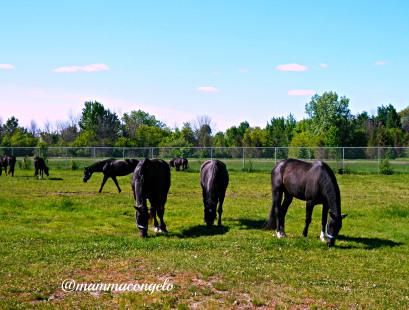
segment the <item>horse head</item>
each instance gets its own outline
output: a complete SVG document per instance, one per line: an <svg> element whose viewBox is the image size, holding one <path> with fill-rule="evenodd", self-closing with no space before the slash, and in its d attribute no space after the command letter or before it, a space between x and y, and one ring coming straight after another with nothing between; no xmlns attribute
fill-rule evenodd
<svg viewBox="0 0 409 310"><path fill-rule="evenodd" d="M87 167L85 167L84 170L83 182L86 182L91 178L92 174L91 170Z"/></svg>
<svg viewBox="0 0 409 310"><path fill-rule="evenodd" d="M331 247L335 245L335 241L338 236L339 232L342 227L342 221L347 215L348 214L344 214L339 217L331 217L330 221L328 223L326 228L327 242L328 247Z"/></svg>
<svg viewBox="0 0 409 310"><path fill-rule="evenodd" d="M205 202L204 213L204 220L207 226L209 227L213 226L214 222L216 218L217 204L217 199L212 199L211 197Z"/></svg>

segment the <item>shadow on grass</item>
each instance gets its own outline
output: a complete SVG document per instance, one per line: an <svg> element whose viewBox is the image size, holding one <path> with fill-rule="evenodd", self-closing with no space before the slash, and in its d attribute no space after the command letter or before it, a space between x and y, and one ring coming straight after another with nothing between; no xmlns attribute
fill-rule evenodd
<svg viewBox="0 0 409 310"><path fill-rule="evenodd" d="M337 240L341 240L343 241L359 243L365 246L363 248L372 249L384 247L394 247L403 245L403 243L401 242L396 242L391 240L378 238L355 237L354 237L339 235ZM345 245L347 246L341 246L341 248L362 248L362 247L350 245Z"/></svg>
<svg viewBox="0 0 409 310"><path fill-rule="evenodd" d="M176 236L180 238L194 238L204 236L221 235L226 233L229 231L229 227L225 226L216 226L208 227L205 225L196 225L183 230L182 231L181 233L171 235Z"/></svg>
<svg viewBox="0 0 409 310"><path fill-rule="evenodd" d="M238 219L230 219L228 220L236 222L239 227L239 229L265 229L267 224L267 221L265 220L257 220L245 218L240 218Z"/></svg>
<svg viewBox="0 0 409 310"><path fill-rule="evenodd" d="M51 177L47 178L48 180L57 181L62 181L63 179L64 178L56 177Z"/></svg>

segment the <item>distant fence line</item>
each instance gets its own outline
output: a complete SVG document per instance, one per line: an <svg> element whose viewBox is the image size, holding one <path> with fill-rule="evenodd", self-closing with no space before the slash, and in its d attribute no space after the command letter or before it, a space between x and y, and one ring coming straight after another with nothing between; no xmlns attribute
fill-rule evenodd
<svg viewBox="0 0 409 310"><path fill-rule="evenodd" d="M86 161L110 157L119 158L162 158L167 159L178 156L187 157L190 161L199 163L207 159L222 159L229 161L234 167L244 169L258 169L269 168L278 161L287 158L296 158L308 160L320 159L329 163L333 169L347 171L376 172L380 170L384 160L387 159L395 172L409 173L409 147L59 147L53 146L48 148L32 147L0 147L0 155L9 154L17 156L20 160L36 156L43 156L49 160L67 161Z"/></svg>

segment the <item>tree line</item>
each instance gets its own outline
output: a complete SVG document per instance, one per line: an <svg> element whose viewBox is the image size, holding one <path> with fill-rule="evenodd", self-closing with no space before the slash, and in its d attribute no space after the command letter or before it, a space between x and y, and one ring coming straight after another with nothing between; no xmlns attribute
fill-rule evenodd
<svg viewBox="0 0 409 310"><path fill-rule="evenodd" d="M251 126L246 120L223 131L213 132L211 118L202 116L191 122L185 122L182 127L172 129L153 115L141 110L131 111L120 116L106 108L102 103L95 101L85 102L82 112L78 120L72 117L69 121L59 122L54 129L48 122L41 130L33 120L28 128L20 126L18 119L12 116L3 123L0 118L0 146L8 147L17 146L70 146L74 147L95 146L142 147L257 147L292 146L296 147L337 146L409 146L409 106L398 112L392 104L377 107L377 115L371 115L365 111L356 115L351 114L348 98L338 96L337 92L326 92L321 95L315 95L305 106L307 118L297 121L292 114L285 117L274 117L269 120L264 128Z"/></svg>

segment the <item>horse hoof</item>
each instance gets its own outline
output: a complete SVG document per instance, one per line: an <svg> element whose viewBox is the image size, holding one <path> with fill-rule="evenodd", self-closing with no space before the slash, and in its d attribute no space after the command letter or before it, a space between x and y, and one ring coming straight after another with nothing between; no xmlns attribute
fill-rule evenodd
<svg viewBox="0 0 409 310"><path fill-rule="evenodd" d="M280 231L276 232L277 239L278 238L285 238L286 236L287 235L283 232L278 232Z"/></svg>
<svg viewBox="0 0 409 310"><path fill-rule="evenodd" d="M153 229L155 233L159 233L163 231L158 227L155 226Z"/></svg>
<svg viewBox="0 0 409 310"><path fill-rule="evenodd" d="M320 239L323 243L324 242L326 241L325 236L325 235L322 231L320 234Z"/></svg>

